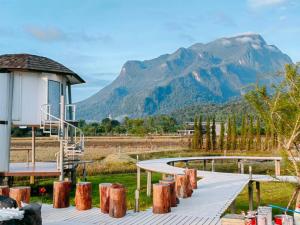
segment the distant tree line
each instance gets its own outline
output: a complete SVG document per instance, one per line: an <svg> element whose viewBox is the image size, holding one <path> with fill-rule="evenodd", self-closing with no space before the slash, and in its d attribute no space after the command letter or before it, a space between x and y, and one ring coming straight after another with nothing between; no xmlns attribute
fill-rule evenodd
<svg viewBox="0 0 300 225"><path fill-rule="evenodd" d="M142 136L149 134L156 134L175 133L180 126L177 123L175 119L169 116L165 115L161 115L157 116L144 118L137 118L133 119L126 117L121 123L117 120L106 118L99 122L87 123L83 120L79 121L79 126L83 131L86 136L116 135L123 134Z"/></svg>
<svg viewBox="0 0 300 225"><path fill-rule="evenodd" d="M191 143L191 148L197 150L222 150L226 152L228 150L270 150L278 147L278 142L276 134L272 133L271 129L265 128L265 126L262 127L261 119L252 115L243 114L241 124L238 124L235 115L227 117L226 123L223 121L220 122L220 129L219 134L217 137L216 128L216 122L215 117L206 116L205 129L203 123L203 115L195 116L194 123L194 132Z"/></svg>

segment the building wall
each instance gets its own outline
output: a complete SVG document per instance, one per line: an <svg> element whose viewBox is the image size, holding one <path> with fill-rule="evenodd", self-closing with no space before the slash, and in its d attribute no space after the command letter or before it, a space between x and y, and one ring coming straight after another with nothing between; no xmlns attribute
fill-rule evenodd
<svg viewBox="0 0 300 225"><path fill-rule="evenodd" d="M63 90L65 90L66 82L65 77L50 73L26 72L21 72L17 71L12 73L14 77L13 100L13 124L18 126L23 125L32 126L32 125L36 126L40 125L41 111L41 106L48 103L48 80L52 80L57 81L63 83Z"/></svg>
<svg viewBox="0 0 300 225"><path fill-rule="evenodd" d="M12 96L13 80L10 74L8 73L0 73L0 147L0 172L5 172L9 170L9 152L10 146L11 128L12 100Z"/></svg>

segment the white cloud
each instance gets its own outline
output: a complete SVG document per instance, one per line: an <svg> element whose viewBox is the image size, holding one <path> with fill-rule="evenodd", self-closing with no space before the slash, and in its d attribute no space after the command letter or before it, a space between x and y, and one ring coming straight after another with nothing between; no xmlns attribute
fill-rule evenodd
<svg viewBox="0 0 300 225"><path fill-rule="evenodd" d="M66 38L64 33L59 29L55 27L48 27L30 26L26 26L25 29L25 31L33 37L41 41L46 41L46 42L50 41L54 41L61 40Z"/></svg>
<svg viewBox="0 0 300 225"><path fill-rule="evenodd" d="M268 7L277 6L282 4L288 1L286 0L248 0L248 5L252 8L259 8Z"/></svg>

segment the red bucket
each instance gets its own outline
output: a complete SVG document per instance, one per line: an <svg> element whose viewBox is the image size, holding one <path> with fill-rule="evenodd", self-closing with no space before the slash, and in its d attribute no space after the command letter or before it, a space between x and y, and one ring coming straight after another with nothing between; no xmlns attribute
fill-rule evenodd
<svg viewBox="0 0 300 225"><path fill-rule="evenodd" d="M280 225L289 224L293 224L292 219L292 217L287 215L283 215L285 214L281 215L275 215L274 218L275 225Z"/></svg>
<svg viewBox="0 0 300 225"><path fill-rule="evenodd" d="M254 216L247 216L246 220L245 221L245 225L256 225L256 217Z"/></svg>

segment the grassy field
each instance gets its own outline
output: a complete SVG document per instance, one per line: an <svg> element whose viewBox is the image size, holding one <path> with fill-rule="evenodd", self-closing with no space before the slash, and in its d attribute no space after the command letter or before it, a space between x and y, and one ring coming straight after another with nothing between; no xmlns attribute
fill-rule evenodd
<svg viewBox="0 0 300 225"><path fill-rule="evenodd" d="M95 162L87 167L88 177L88 181L93 182L93 205L99 207L99 196L98 185L105 182L116 183L121 183L125 185L127 189L128 208L133 210L134 204L134 192L136 188L136 168L134 160L138 154L140 160L156 158L171 157L206 156L211 155L223 155L223 151L212 151L208 152L202 151L195 151L188 149L188 139L177 137L145 137L141 138L127 137L93 137L87 139L87 149L85 153L85 159L90 159ZM288 203L293 191L293 185L282 183L261 183L261 191L262 205L273 204L285 207ZM53 179L40 179L32 188L32 200L47 203L52 203L52 191ZM38 138L37 143L37 151L38 161L51 160L55 160L54 155L58 150L56 140L47 138ZM142 174L141 181L140 206L142 210L151 207L152 198L146 196L146 174ZM259 174L274 174L274 162L265 162L263 163L252 163L253 172ZM234 161L216 161L215 166L215 171L226 172L237 172L237 163ZM263 151L254 151L250 152L244 151L228 151L227 155L278 156L279 152ZM248 206L247 187L238 197L236 201L236 207L238 212L247 210ZM30 139L13 139L13 146L18 147L30 146ZM11 156L12 161L26 161L26 154L17 154L13 152ZM199 169L203 169L203 162L191 162L188 166ZM40 196L38 192L38 187L46 187L48 193L44 196ZM118 160L118 155L124 155L131 157L131 160L123 162ZM161 175L154 173L151 182L156 183L161 179ZM28 185L28 180L23 180L17 179L15 185ZM111 155L115 155L112 160L107 162L103 159ZM74 194L75 187L71 194L71 203L74 204ZM185 163L176 163L176 166L185 167ZM282 164L282 173L287 174L284 166ZM245 172L247 173L249 164L245 164ZM206 166L207 171L211 169L209 162ZM81 174L81 168L79 168L77 173Z"/></svg>

